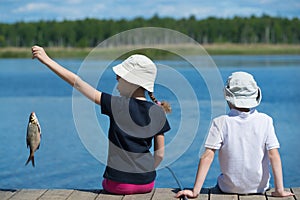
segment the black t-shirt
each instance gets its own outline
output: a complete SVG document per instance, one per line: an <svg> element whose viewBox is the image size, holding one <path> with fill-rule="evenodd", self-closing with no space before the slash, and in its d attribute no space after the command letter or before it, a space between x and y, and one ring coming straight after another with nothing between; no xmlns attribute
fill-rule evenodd
<svg viewBox="0 0 300 200"><path fill-rule="evenodd" d="M162 108L154 103L133 98L112 96L102 92L101 99L101 110L102 114L108 115L110 119L110 124L108 137L109 139L109 147L107 165L103 177L118 182L136 184L146 184L152 182L156 176L154 165L154 159L150 151L153 137L158 134L163 134L168 131L170 127Z"/></svg>

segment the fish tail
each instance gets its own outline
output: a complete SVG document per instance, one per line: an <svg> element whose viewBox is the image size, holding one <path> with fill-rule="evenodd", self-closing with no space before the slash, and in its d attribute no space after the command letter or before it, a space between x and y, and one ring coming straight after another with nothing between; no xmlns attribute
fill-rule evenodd
<svg viewBox="0 0 300 200"><path fill-rule="evenodd" d="M31 156L29 156L25 164L26 166L31 160Z"/></svg>
<svg viewBox="0 0 300 200"><path fill-rule="evenodd" d="M34 157L33 155L31 161L32 159L32 166L35 167L35 164Z"/></svg>
<svg viewBox="0 0 300 200"><path fill-rule="evenodd" d="M32 162L32 166L35 167L34 156L34 154L30 154L25 164L26 166L31 160Z"/></svg>

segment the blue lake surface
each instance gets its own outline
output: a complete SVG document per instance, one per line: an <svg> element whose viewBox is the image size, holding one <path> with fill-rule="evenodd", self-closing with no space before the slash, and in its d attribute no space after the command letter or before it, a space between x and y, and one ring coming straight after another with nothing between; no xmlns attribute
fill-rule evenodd
<svg viewBox="0 0 300 200"><path fill-rule="evenodd" d="M86 134L80 133L74 112L74 102L81 97L74 93L72 88L40 63L35 60L27 59L0 59L0 188L5 189L32 188L64 188L91 189L102 188L101 184L105 163L103 159L107 153L105 137L108 127L108 118L100 114L100 107L93 106L99 127L103 130L104 136L91 129L87 128L86 133L92 135L84 142ZM173 111L168 117L172 129L166 135L166 161L157 171L156 187L178 187L170 172L162 166L167 165L171 167L184 187L192 187L202 147L212 118L228 111L223 98L222 88L218 83L218 79L223 84L228 76L235 71L246 71L252 73L257 81L262 91L263 98L258 110L266 113L273 118L277 135L281 145L280 152L282 158L285 187L300 187L300 170L299 129L298 125L300 117L300 55L233 56L212 56L213 61L217 64L217 72L209 68L203 68L200 73L185 60L174 60L156 61L156 63L171 67L177 73L170 73L170 69L159 69L158 73L159 79L155 93L157 98L169 101L173 107ZM42 140L40 149L35 153L36 167L24 166L29 153L25 140L29 114L33 111L37 113L42 129ZM100 77L98 89L110 93L117 94L115 90L116 82L114 74L104 61L92 61L84 72L87 77ZM216 155L203 187L214 186L220 172ZM79 59L59 59L59 63L75 72L79 70L83 61ZM80 110L82 117L81 123L86 127L90 127L92 120L85 118L86 110ZM208 81L216 79L216 83ZM183 79L182 83L176 79ZM171 82L162 82L169 79ZM183 141L178 143L173 141Z"/></svg>

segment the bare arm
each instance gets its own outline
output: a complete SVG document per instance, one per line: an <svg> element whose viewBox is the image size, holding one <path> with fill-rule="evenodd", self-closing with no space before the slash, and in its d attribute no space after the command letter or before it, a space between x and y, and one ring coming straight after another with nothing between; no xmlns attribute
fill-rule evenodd
<svg viewBox="0 0 300 200"><path fill-rule="evenodd" d="M196 198L199 194L205 179L215 155L215 151L216 150L207 148L206 150L201 157L200 161L199 161L197 173L195 181L193 190L187 190L179 191L176 195L177 199L178 198L183 195L184 195L191 198Z"/></svg>
<svg viewBox="0 0 300 200"><path fill-rule="evenodd" d="M102 103L100 102L101 96L101 92L97 90L90 85L84 81L80 79L80 77L60 65L50 58L46 53L42 47L37 46L33 46L32 49L32 59L37 58L40 62L44 64L51 70L68 83L73 87L75 88L88 98L94 102L100 105Z"/></svg>
<svg viewBox="0 0 300 200"><path fill-rule="evenodd" d="M154 158L155 164L154 162L154 167L157 168L163 159L164 155L164 136L163 134L161 135L156 135L154 138Z"/></svg>
<svg viewBox="0 0 300 200"><path fill-rule="evenodd" d="M272 149L268 151L268 155L272 166L272 172L273 170L275 188L275 192L272 192L272 196L280 197L291 196L293 195L293 193L284 191L283 180L282 170L282 166L280 156L278 150L279 149Z"/></svg>

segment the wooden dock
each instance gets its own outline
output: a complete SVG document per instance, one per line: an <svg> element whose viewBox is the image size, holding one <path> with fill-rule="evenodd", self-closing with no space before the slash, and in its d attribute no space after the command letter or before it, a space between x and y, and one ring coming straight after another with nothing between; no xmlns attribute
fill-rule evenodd
<svg viewBox="0 0 300 200"><path fill-rule="evenodd" d="M150 193L146 194L124 195L113 195L109 194L102 190L82 190L60 189L30 189L12 190L0 189L0 200L170 200L174 199L175 194L179 189L163 188L156 188ZM270 196L272 190L263 195L247 195L227 194L223 194L213 188L211 189L205 188L207 189L202 189L200 195L195 199L202 200L282 200L280 199L289 200L300 200L300 188L294 188L286 189L293 192L296 195L292 197L280 198L275 198Z"/></svg>

